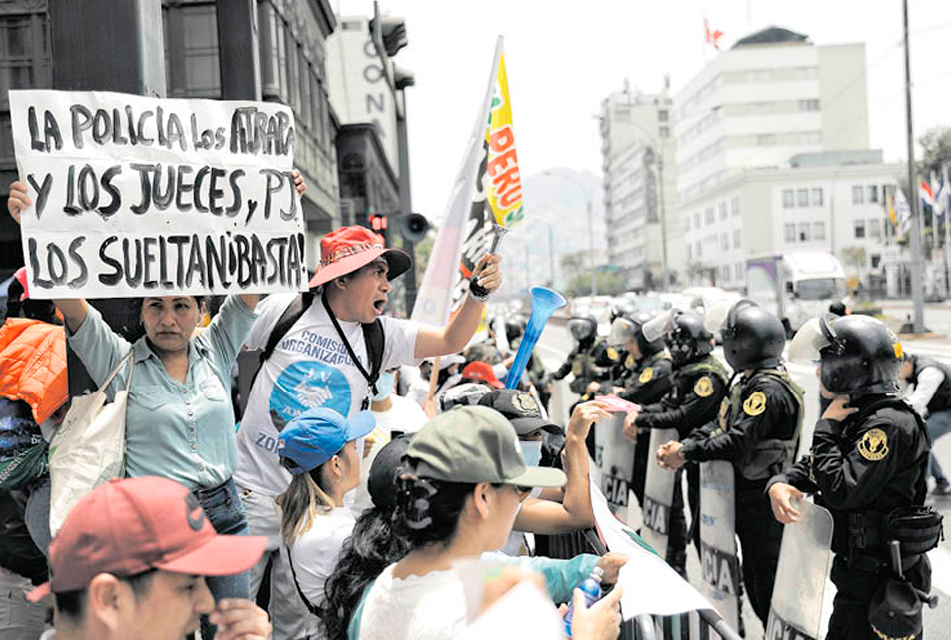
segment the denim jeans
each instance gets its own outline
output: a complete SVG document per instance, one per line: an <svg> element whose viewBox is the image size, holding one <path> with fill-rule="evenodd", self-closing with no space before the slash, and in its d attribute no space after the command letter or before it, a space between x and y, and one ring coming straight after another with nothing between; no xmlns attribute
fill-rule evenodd
<svg viewBox="0 0 951 640"><path fill-rule="evenodd" d="M215 488L197 490L195 494L205 513L217 533L231 535L248 535L248 527L245 509L232 479ZM209 589L216 602L222 599L231 598L248 599L250 594L249 571L227 576L207 576L206 581ZM217 628L207 621L207 617L203 616L201 620L202 640L213 640Z"/></svg>
<svg viewBox="0 0 951 640"><path fill-rule="evenodd" d="M266 571L270 570L270 590L268 607L273 627L273 640L304 640L317 634L317 620L305 607L296 589L281 539L281 511L273 496L239 486L240 496L247 510L250 535L268 537L268 542L262 558L250 571L252 599L256 598Z"/></svg>
<svg viewBox="0 0 951 640"><path fill-rule="evenodd" d="M32 590L33 586L28 579L13 572L0 568L0 640L37 640L45 630L46 608L43 603L31 603L26 600L26 595Z"/></svg>
<svg viewBox="0 0 951 640"><path fill-rule="evenodd" d="M951 431L951 410L930 413L925 421L932 444L932 452L929 458L928 471L925 477L932 476L940 483L947 483L948 480L941 467L933 451L934 444L938 439Z"/></svg>

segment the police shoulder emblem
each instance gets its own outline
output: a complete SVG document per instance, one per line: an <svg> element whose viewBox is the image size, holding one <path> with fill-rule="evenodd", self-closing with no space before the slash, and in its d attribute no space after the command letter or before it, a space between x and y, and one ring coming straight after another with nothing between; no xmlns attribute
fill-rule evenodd
<svg viewBox="0 0 951 640"><path fill-rule="evenodd" d="M615 362L619 360L619 354L616 348L612 347L607 347L607 355L610 360Z"/></svg>
<svg viewBox="0 0 951 640"><path fill-rule="evenodd" d="M693 389L695 394L701 397L707 397L713 393L714 389L712 381L709 376L704 376L696 381Z"/></svg>
<svg viewBox="0 0 951 640"><path fill-rule="evenodd" d="M884 458L888 455L889 451L887 444L887 437L884 431L877 428L873 428L866 432L857 446L858 451L862 457L870 461L877 461Z"/></svg>
<svg viewBox="0 0 951 640"><path fill-rule="evenodd" d="M633 369L636 363L635 359L634 359L633 355L629 354L628 355L625 360L625 366L629 369Z"/></svg>
<svg viewBox="0 0 951 640"><path fill-rule="evenodd" d="M760 391L756 391L749 396L744 402L743 407L745 413L750 416L757 416L763 413L766 408L766 397L764 393Z"/></svg>
<svg viewBox="0 0 951 640"><path fill-rule="evenodd" d="M650 367L646 367L640 374L638 378L638 382L642 384L648 383L652 380L653 376L653 369Z"/></svg>

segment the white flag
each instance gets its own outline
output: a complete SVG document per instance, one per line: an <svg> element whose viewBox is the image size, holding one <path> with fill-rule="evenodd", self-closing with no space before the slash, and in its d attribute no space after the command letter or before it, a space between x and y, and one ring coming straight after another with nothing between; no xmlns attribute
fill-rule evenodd
<svg viewBox="0 0 951 640"><path fill-rule="evenodd" d="M895 208L899 233L902 235L909 233L911 228L911 212L910 207L900 187L896 187L895 194Z"/></svg>

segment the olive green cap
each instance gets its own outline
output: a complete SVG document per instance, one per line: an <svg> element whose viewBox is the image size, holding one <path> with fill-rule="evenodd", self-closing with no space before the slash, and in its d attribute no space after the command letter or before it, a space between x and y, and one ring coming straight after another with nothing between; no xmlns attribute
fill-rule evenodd
<svg viewBox="0 0 951 640"><path fill-rule="evenodd" d="M416 463L416 474L421 477L450 482L471 483L483 482L509 484L530 487L562 487L568 479L560 469L526 466L515 429L502 414L491 408L480 406L460 406L432 418L414 437L405 455Z"/></svg>

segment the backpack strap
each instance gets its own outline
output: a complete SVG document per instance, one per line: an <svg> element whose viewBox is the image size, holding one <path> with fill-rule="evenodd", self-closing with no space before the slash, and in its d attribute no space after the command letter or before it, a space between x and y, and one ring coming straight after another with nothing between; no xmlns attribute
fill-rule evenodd
<svg viewBox="0 0 951 640"><path fill-rule="evenodd" d="M294 583L300 598L309 612L315 616L319 617L319 609L312 603L310 601L304 593L297 578L293 560L291 554L290 546L285 545L288 555L288 563L290 567Z"/></svg>
<svg viewBox="0 0 951 640"><path fill-rule="evenodd" d="M367 380L374 392L376 392L375 385L381 372L383 358L385 347L385 333L383 329L382 323L379 318L372 323L362 325L366 348L370 365L370 372Z"/></svg>
<svg viewBox="0 0 951 640"><path fill-rule="evenodd" d="M315 294L309 291L295 297L284 311L271 331L264 350L258 352L258 358L257 367L254 371L250 384L247 389L249 394L253 388L262 365L273 353L276 347L312 304ZM242 414L245 406L242 406Z"/></svg>

